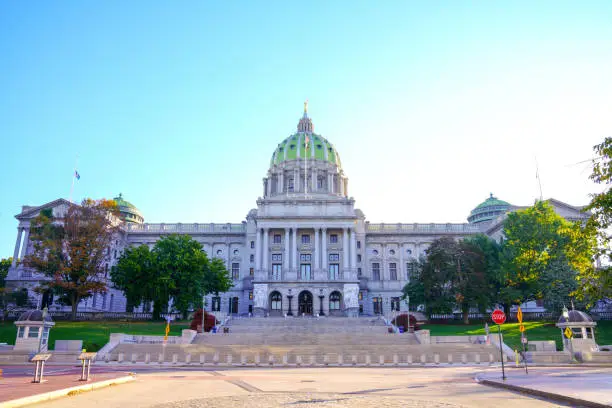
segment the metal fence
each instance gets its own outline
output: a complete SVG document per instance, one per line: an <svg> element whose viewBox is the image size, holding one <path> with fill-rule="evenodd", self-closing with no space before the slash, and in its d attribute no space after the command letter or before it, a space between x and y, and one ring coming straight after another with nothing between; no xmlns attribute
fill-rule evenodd
<svg viewBox="0 0 612 408"><path fill-rule="evenodd" d="M76 316L76 320L81 321L100 321L104 320L111 321L146 321L152 319L152 313L122 312L77 312ZM48 312L54 321L72 320L72 313L64 311L50 311ZM11 310L6 313L5 320L18 320L19 316L26 310ZM167 313L160 316L165 320L169 316L173 321L181 318L181 313Z"/></svg>
<svg viewBox="0 0 612 408"><path fill-rule="evenodd" d="M544 312L523 312L523 321L556 321L560 318L560 313ZM454 313L452 314L434 314L430 315L428 320L433 323L446 322L463 322L463 314L459 313ZM468 317L470 321L491 321L490 313L470 313ZM590 316L595 320L612 320L612 312L589 312ZM516 312L511 312L507 319L508 322L517 322Z"/></svg>

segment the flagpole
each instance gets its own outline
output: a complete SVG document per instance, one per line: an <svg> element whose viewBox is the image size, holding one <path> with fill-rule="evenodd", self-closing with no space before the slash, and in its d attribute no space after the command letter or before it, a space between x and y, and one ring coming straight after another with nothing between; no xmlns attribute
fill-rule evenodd
<svg viewBox="0 0 612 408"><path fill-rule="evenodd" d="M75 181L78 164L78 154L75 159L75 164L72 175L73 174L70 192L69 199L69 201L72 205L72 199Z"/></svg>
<svg viewBox="0 0 612 408"><path fill-rule="evenodd" d="M538 167L537 156L535 160L536 162L536 177L538 181L540 196L540 201L544 200L543 199L542 191L541 180L539 176L539 169Z"/></svg>

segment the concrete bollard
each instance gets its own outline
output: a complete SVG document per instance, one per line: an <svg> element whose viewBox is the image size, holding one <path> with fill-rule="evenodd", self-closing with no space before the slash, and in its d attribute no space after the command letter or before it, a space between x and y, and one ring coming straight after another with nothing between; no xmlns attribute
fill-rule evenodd
<svg viewBox="0 0 612 408"><path fill-rule="evenodd" d="M315 355L311 355L310 358L310 364L311 366L315 366L316 364L316 359Z"/></svg>
<svg viewBox="0 0 612 408"><path fill-rule="evenodd" d="M425 354L421 354L420 359L421 364L424 364L422 365L426 364L426 356Z"/></svg>
<svg viewBox="0 0 612 408"><path fill-rule="evenodd" d="M380 355L379 358L379 365L384 365L385 363L385 359L384 355Z"/></svg>
<svg viewBox="0 0 612 408"><path fill-rule="evenodd" d="M122 363L124 360L124 353L119 353L117 359L118 363Z"/></svg>
<svg viewBox="0 0 612 408"><path fill-rule="evenodd" d="M339 354L337 360L339 366L342 366L343 364L343 355L341 354Z"/></svg>
<svg viewBox="0 0 612 408"><path fill-rule="evenodd" d="M481 357L479 353L476 353L475 356L475 362L476 364L480 364L481 362Z"/></svg>
<svg viewBox="0 0 612 408"><path fill-rule="evenodd" d="M440 357L438 353L435 353L434 356L434 362L435 364L439 364L440 362Z"/></svg>
<svg viewBox="0 0 612 408"><path fill-rule="evenodd" d="M399 363L399 359L397 354L394 354L393 357L393 365L397 366Z"/></svg>
<svg viewBox="0 0 612 408"><path fill-rule="evenodd" d="M272 365L270 366L274 365L274 355L269 355L269 357L268 361L269 365Z"/></svg>
<svg viewBox="0 0 612 408"><path fill-rule="evenodd" d="M302 364L302 357L301 355L297 355L296 358L296 364L297 366L301 366Z"/></svg>
<svg viewBox="0 0 612 408"><path fill-rule="evenodd" d="M413 357L410 353L407 357L407 364L411 365L413 362Z"/></svg>
<svg viewBox="0 0 612 408"><path fill-rule="evenodd" d="M216 351L213 357L213 364L217 365L219 362L219 353L217 352Z"/></svg>
<svg viewBox="0 0 612 408"><path fill-rule="evenodd" d="M174 353L172 356L172 364L177 364L178 360L178 354Z"/></svg>
<svg viewBox="0 0 612 408"><path fill-rule="evenodd" d="M131 356L131 363L134 364L136 363L137 357L138 355L136 353L132 353Z"/></svg>
<svg viewBox="0 0 612 408"><path fill-rule="evenodd" d="M258 366L260 365L260 354L258 353L256 353L254 359L255 365Z"/></svg>
<svg viewBox="0 0 612 408"><path fill-rule="evenodd" d="M158 362L159 364L163 364L164 362L164 355L163 353L159 353L158 356Z"/></svg>
<svg viewBox="0 0 612 408"><path fill-rule="evenodd" d="M191 358L192 358L190 353L187 353L185 356L185 362L186 364L190 364L191 362Z"/></svg>
<svg viewBox="0 0 612 408"><path fill-rule="evenodd" d="M461 356L461 362L464 364L468 363L467 362L467 357L465 353L462 353Z"/></svg>
<svg viewBox="0 0 612 408"><path fill-rule="evenodd" d="M206 356L203 352L202 354L201 352L199 360L201 365L204 365L206 362Z"/></svg>
<svg viewBox="0 0 612 408"><path fill-rule="evenodd" d="M226 359L227 366L228 365L232 365L233 359L233 355L231 354L227 354Z"/></svg>
<svg viewBox="0 0 612 408"><path fill-rule="evenodd" d="M284 366L287 366L288 364L288 355L286 354L284 354L282 358L282 362Z"/></svg>
<svg viewBox="0 0 612 408"><path fill-rule="evenodd" d="M150 362L150 353L146 353L145 356L145 364L149 364Z"/></svg>
<svg viewBox="0 0 612 408"><path fill-rule="evenodd" d="M351 364L354 366L358 365L357 364L357 357L356 355L352 355L351 358Z"/></svg>
<svg viewBox="0 0 612 408"><path fill-rule="evenodd" d="M371 364L371 357L368 353L365 358L365 362L366 366L370 366Z"/></svg>
<svg viewBox="0 0 612 408"><path fill-rule="evenodd" d="M489 363L492 364L494 363L494 357L492 353L489 353Z"/></svg>
<svg viewBox="0 0 612 408"><path fill-rule="evenodd" d="M247 363L247 359L245 355L243 354L241 354L240 357L240 364L242 365L246 365Z"/></svg>
<svg viewBox="0 0 612 408"><path fill-rule="evenodd" d="M327 366L329 365L329 357L328 355L324 355L323 362L324 365Z"/></svg>
<svg viewBox="0 0 612 408"><path fill-rule="evenodd" d="M110 357L108 353L106 356L105 354L104 361L107 363L109 363L110 359Z"/></svg>
<svg viewBox="0 0 612 408"><path fill-rule="evenodd" d="M448 354L448 363L451 364L453 363L453 356L452 354Z"/></svg>

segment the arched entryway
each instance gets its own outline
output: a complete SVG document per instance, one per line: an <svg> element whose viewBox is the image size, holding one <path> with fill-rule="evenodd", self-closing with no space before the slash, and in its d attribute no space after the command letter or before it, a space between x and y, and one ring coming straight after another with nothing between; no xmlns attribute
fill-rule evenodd
<svg viewBox="0 0 612 408"><path fill-rule="evenodd" d="M299 293L298 300L298 309L299 315L305 314L308 315L312 315L313 311L313 296L311 292L305 290Z"/></svg>
<svg viewBox="0 0 612 408"><path fill-rule="evenodd" d="M332 315L341 315L342 313L341 302L342 304L342 297L341 293L337 291L333 291L329 296L329 314Z"/></svg>
<svg viewBox="0 0 612 408"><path fill-rule="evenodd" d="M270 309L270 314L273 315L282 315L282 297L281 293L277 291L273 291L270 295L269 299Z"/></svg>

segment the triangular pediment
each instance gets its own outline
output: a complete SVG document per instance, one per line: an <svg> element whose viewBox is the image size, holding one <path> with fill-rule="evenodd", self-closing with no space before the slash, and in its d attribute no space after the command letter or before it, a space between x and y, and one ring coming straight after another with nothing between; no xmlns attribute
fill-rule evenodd
<svg viewBox="0 0 612 408"><path fill-rule="evenodd" d="M42 210L49 209L53 209L54 215L57 216L63 214L68 208L71 204L69 201L62 198L60 198L53 201L47 203L40 206L23 206L21 213L16 215L15 218L19 220L29 220L35 218Z"/></svg>

